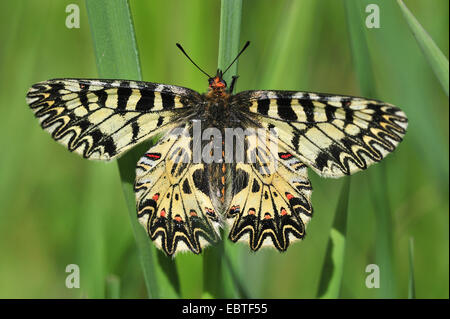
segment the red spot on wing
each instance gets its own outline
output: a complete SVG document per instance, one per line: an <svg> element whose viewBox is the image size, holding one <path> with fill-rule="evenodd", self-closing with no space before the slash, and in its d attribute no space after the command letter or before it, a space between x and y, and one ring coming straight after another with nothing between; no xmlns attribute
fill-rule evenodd
<svg viewBox="0 0 450 319"><path fill-rule="evenodd" d="M157 153L149 153L145 154L146 157L152 160L157 160L161 158L161 154Z"/></svg>
<svg viewBox="0 0 450 319"><path fill-rule="evenodd" d="M158 200L160 195L158 194L160 193L156 193L152 198L155 202L156 201Z"/></svg>
<svg viewBox="0 0 450 319"><path fill-rule="evenodd" d="M285 208L282 208L281 211L281 215L283 216L287 215L287 212Z"/></svg>
<svg viewBox="0 0 450 319"><path fill-rule="evenodd" d="M290 200L295 197L291 194L290 193L286 193L286 197L289 201Z"/></svg>
<svg viewBox="0 0 450 319"><path fill-rule="evenodd" d="M165 216L166 218L166 213L165 209L162 209L160 213L160 216L164 218Z"/></svg>
<svg viewBox="0 0 450 319"><path fill-rule="evenodd" d="M288 153L280 153L280 157L283 159L288 159L292 157L292 154Z"/></svg>

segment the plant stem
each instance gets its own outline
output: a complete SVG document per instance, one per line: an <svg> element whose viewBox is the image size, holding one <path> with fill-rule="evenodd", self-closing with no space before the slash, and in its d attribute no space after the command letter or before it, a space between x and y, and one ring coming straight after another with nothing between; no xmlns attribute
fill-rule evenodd
<svg viewBox="0 0 450 319"><path fill-rule="evenodd" d="M128 0L86 0L89 21L94 45L98 71L101 78L112 78L141 80L142 78L133 25ZM145 230L138 222L136 214L134 186L136 162L149 147L148 142L136 147L122 156L118 161L118 165L124 194L136 243L138 249L148 295L150 298L169 297L175 297L179 296L178 274L172 260L164 256L157 256L155 247L151 243Z"/></svg>

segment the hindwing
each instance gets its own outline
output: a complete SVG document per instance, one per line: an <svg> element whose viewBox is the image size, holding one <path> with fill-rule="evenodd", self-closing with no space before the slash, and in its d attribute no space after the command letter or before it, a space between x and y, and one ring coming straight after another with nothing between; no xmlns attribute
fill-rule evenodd
<svg viewBox="0 0 450 319"><path fill-rule="evenodd" d="M137 163L135 188L138 217L140 222L146 229L150 237L158 247L171 256L181 251L190 250L198 255L206 245L215 243L220 239L219 230L221 223L220 216L215 210L211 201L210 184L210 178L204 163L192 163L192 138L187 134L175 134L169 133L147 152Z"/></svg>
<svg viewBox="0 0 450 319"><path fill-rule="evenodd" d="M237 163L234 174L233 196L230 207L226 215L230 228L229 238L234 242L239 241L247 241L251 249L255 251L264 246L272 246L281 251L285 251L290 243L305 236L305 228L312 215L312 208L310 198L312 189L307 174L307 167L283 148L272 147L270 143L257 139L246 138L248 147L247 154L252 163Z"/></svg>

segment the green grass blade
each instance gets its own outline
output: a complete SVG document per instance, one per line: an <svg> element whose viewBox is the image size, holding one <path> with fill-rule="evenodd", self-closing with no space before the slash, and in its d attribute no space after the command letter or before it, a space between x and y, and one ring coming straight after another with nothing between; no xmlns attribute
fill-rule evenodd
<svg viewBox="0 0 450 319"><path fill-rule="evenodd" d="M109 275L106 279L106 298L111 299L116 299L120 298L120 280L117 276L113 275Z"/></svg>
<svg viewBox="0 0 450 319"><path fill-rule="evenodd" d="M251 298L247 290L243 284L243 280L236 270L237 269L229 253L228 254L225 248L225 252L224 257L225 261L224 266L228 269L230 278L235 288L236 296L240 298L247 299ZM234 259L236 259L236 255L233 255Z"/></svg>
<svg viewBox="0 0 450 319"><path fill-rule="evenodd" d="M335 214L333 225L327 245L326 255L321 274L321 278L319 286L319 290L318 294L319 298L330 299L334 299L339 298L343 274L343 269L345 257L346 237L348 207L350 188L350 177L347 177L342 188Z"/></svg>
<svg viewBox="0 0 450 319"><path fill-rule="evenodd" d="M370 59L370 55L366 40L364 29L364 23L361 17L361 8L360 4L346 1L345 3L347 19L347 24L349 35L352 55L352 59L356 73L361 92L367 97L371 97L375 96L374 87L374 75Z"/></svg>
<svg viewBox="0 0 450 319"><path fill-rule="evenodd" d="M233 264L224 262L227 260L223 257L226 253L224 240L228 240L222 231L222 239L216 247L205 250L203 258L203 277L204 297L212 297L216 298L231 297L235 296L234 289L225 283L225 279L231 277L228 268ZM224 70L232 61L238 53L239 49L241 17L242 13L242 0L222 0L221 5L220 33L219 46L218 68ZM225 79L227 83L231 83L231 77L237 73L237 61L228 71L225 75ZM237 277L233 271L232 279Z"/></svg>
<svg viewBox="0 0 450 319"><path fill-rule="evenodd" d="M403 2L402 0L397 0L398 5L399 5L406 20L412 32L432 69L439 81L447 96L449 96L449 61L426 31Z"/></svg>
<svg viewBox="0 0 450 319"><path fill-rule="evenodd" d="M203 293L202 298L208 299L217 298L225 298L224 286L225 270L223 266L222 258L224 253L224 245L222 241L215 246L205 249L203 257Z"/></svg>
<svg viewBox="0 0 450 319"><path fill-rule="evenodd" d="M126 0L115 0L111 1L101 0L86 0L88 15L94 46L99 76L103 78L112 78L142 80L139 59L129 5ZM150 298L167 297L179 297L179 285L176 284L178 275L175 267L164 267L174 263L165 257L159 258L160 262L156 262L156 250L150 241L143 227L139 225L136 215L135 198L133 187L135 176L136 163L143 153L148 149L148 145L140 145L121 157L118 161L119 170L126 202L133 230L139 253L148 294Z"/></svg>
<svg viewBox="0 0 450 319"><path fill-rule="evenodd" d="M308 76L304 75L311 60L310 46L314 46L316 42L312 28L316 27L315 20L317 13L317 7L320 5L318 1L290 1L281 6L272 6L272 12L278 23L275 30L267 30L267 34L271 36L270 41L258 54L266 56L264 68L268 72L260 72L261 77L257 78L256 84L259 89L271 89L275 88L283 89L287 85L293 84L294 86L286 88L295 90L308 88ZM298 70L302 70L301 75L286 79L286 74L291 69ZM293 51L296 55L290 55ZM275 32L270 35L270 31ZM259 41L264 42L261 38Z"/></svg>
<svg viewBox="0 0 450 319"><path fill-rule="evenodd" d="M220 31L219 46L218 67L223 70L227 67L236 56L240 48L240 34L242 10L242 0L222 0L221 3ZM237 60L224 76L227 83L231 83L231 77L237 74L238 64Z"/></svg>
<svg viewBox="0 0 450 319"><path fill-rule="evenodd" d="M376 263L379 267L382 274L380 277L380 284L379 295L383 298L397 298L396 279L394 272L393 249L393 229L390 204L387 192L387 188L388 182L385 164L381 163L377 165L377 170L368 174L369 180L369 189L371 193L372 202L374 209L376 224L376 235L375 233L376 243L375 251L376 259Z"/></svg>
<svg viewBox="0 0 450 319"><path fill-rule="evenodd" d="M375 209L376 225L376 262L379 267L382 274L380 281L380 287L379 292L381 297L386 298L395 298L396 294L396 284L394 272L392 252L393 246L391 212L386 187L388 185L384 163L380 163L373 168L368 173L372 202ZM348 28L353 61L361 91L365 97L374 98L376 94L374 75L367 42L365 30L366 30L362 14L364 12L360 2L354 1L345 1Z"/></svg>
<svg viewBox="0 0 450 319"><path fill-rule="evenodd" d="M408 297L408 299L415 299L416 297L415 287L414 270L414 242L412 236L409 241L409 267L410 265L409 274Z"/></svg>
<svg viewBox="0 0 450 319"><path fill-rule="evenodd" d="M83 231L77 241L80 259L80 272L84 269L88 269L81 278L81 284L82 294L87 298L91 298L96 299L105 297L105 286L106 266L105 253L104 255L106 241L104 232L105 222L104 218L108 212L101 204L97 204L98 200L94 200L96 187L104 187L105 185L87 183L86 188L87 192L85 197L80 199L80 203L82 215L81 222L79 226ZM98 168L90 167L88 180L98 180L101 184L105 181L101 178L105 177ZM95 214L91 213L95 210Z"/></svg>

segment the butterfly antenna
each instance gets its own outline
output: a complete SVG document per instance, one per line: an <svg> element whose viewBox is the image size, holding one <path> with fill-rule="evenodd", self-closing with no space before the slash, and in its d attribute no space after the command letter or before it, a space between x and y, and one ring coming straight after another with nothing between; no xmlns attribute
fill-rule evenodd
<svg viewBox="0 0 450 319"><path fill-rule="evenodd" d="M211 76L199 67L189 56L185 51L182 46L178 43L176 43L176 45L186 57L190 60L193 65L194 63L194 67L195 65L199 70L210 78L211 78Z"/></svg>
<svg viewBox="0 0 450 319"><path fill-rule="evenodd" d="M250 42L251 41L247 41L244 46L233 61L231 63L222 74L222 75L226 73L228 70L235 62L239 57L246 49L249 46Z"/></svg>

